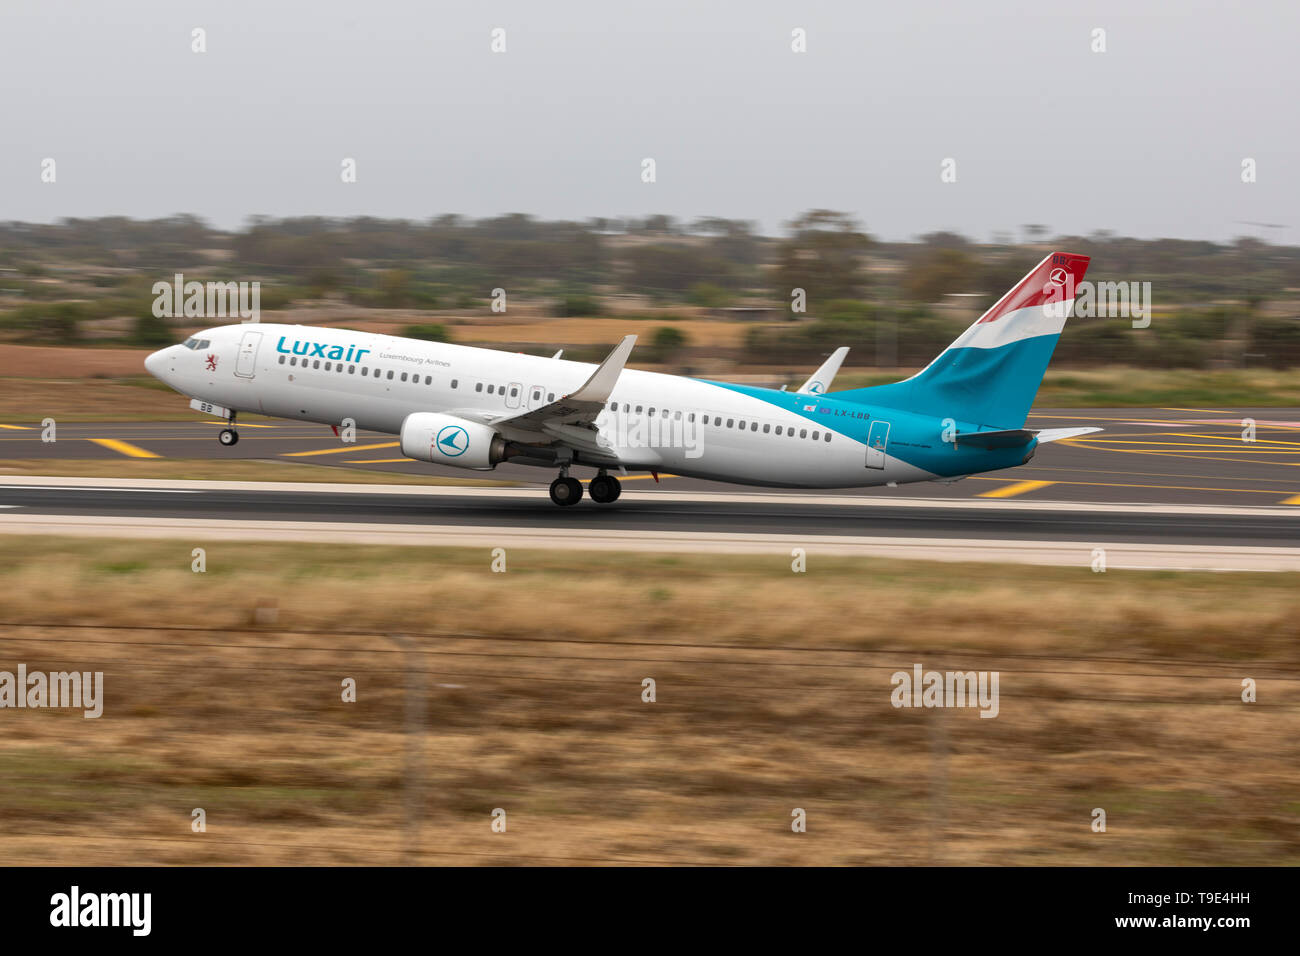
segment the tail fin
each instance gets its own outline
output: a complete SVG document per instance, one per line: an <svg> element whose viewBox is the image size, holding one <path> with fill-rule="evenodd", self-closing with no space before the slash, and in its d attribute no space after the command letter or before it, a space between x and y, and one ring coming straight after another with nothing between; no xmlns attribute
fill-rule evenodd
<svg viewBox="0 0 1300 956"><path fill-rule="evenodd" d="M835 398L902 409L913 412L998 428L1021 428L1025 422L1065 322L1072 309L1077 284L1082 281L1091 258L1067 253L1052 253L1039 264L923 370L903 382L833 393Z"/></svg>

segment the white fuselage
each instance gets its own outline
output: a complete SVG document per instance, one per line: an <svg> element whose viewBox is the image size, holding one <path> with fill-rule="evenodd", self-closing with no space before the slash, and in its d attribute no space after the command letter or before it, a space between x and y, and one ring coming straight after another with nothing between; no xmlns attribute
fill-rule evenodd
<svg viewBox="0 0 1300 956"><path fill-rule="evenodd" d="M350 419L359 428L398 435L407 416L417 412L440 412L490 424L577 392L596 367L586 363L331 328L254 323L214 328L196 335L202 347L173 346L151 355L146 365L152 374L188 397L236 411L336 425ZM616 458L605 463L580 454L578 462L656 471L744 484L795 487L851 487L934 479L934 474L890 456L880 445L869 455L867 443L806 414L815 402L831 403L832 397L767 391L763 398L702 380L629 369L620 374L598 428ZM645 427L653 414L659 429Z"/></svg>

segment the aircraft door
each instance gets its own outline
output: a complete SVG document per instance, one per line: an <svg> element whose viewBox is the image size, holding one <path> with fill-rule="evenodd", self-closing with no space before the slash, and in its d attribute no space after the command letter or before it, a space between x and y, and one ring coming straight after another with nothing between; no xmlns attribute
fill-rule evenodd
<svg viewBox="0 0 1300 956"><path fill-rule="evenodd" d="M870 468L881 469L885 467L886 454L890 427L890 422L877 420L872 422L869 430L866 454L866 467Z"/></svg>
<svg viewBox="0 0 1300 956"><path fill-rule="evenodd" d="M260 331L250 330L243 333L240 344L236 365L235 374L240 377L253 378L256 370L256 358L262 335Z"/></svg>
<svg viewBox="0 0 1300 956"><path fill-rule="evenodd" d="M506 396L505 403L508 408L519 408L521 403L521 398L524 388L522 384L518 383L510 383L506 388Z"/></svg>
<svg viewBox="0 0 1300 956"><path fill-rule="evenodd" d="M546 391L543 385L532 385L528 387L527 396L527 409L532 410L540 408L547 404L546 397Z"/></svg>

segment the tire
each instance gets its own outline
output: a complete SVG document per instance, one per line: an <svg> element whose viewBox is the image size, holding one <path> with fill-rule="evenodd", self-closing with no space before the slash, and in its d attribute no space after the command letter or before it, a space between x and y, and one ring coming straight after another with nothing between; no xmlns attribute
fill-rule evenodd
<svg viewBox="0 0 1300 956"><path fill-rule="evenodd" d="M621 493L621 485L619 481L611 476L606 475L593 478L588 485L588 493L594 502L604 504L616 501Z"/></svg>
<svg viewBox="0 0 1300 956"><path fill-rule="evenodd" d="M239 438L238 433L232 429L227 428L222 430L219 434L218 438L220 443L225 446L233 446L238 442Z"/></svg>
<svg viewBox="0 0 1300 956"><path fill-rule="evenodd" d="M555 504L564 507L575 505L581 498L583 491L581 483L572 478L558 478L550 485L550 497Z"/></svg>

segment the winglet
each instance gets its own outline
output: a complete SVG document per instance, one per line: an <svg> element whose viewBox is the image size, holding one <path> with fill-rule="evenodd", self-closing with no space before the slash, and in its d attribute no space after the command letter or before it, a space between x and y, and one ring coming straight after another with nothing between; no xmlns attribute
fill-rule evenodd
<svg viewBox="0 0 1300 956"><path fill-rule="evenodd" d="M829 390L830 385L842 364L849 351L849 347L840 347L835 350L809 379L797 390L797 394L821 394Z"/></svg>
<svg viewBox="0 0 1300 956"><path fill-rule="evenodd" d="M624 337L585 383L567 398L572 400L593 402L602 404L607 401L629 357L637 338L635 333Z"/></svg>

